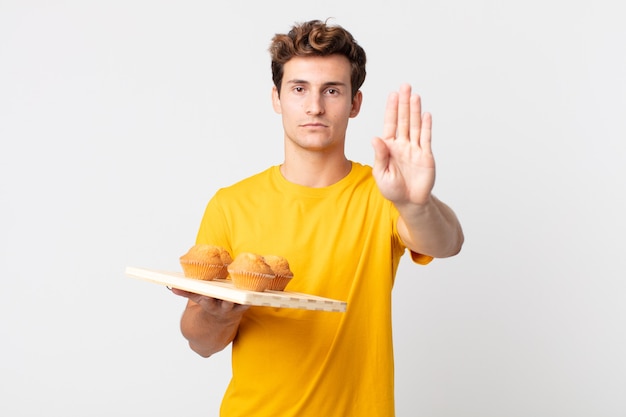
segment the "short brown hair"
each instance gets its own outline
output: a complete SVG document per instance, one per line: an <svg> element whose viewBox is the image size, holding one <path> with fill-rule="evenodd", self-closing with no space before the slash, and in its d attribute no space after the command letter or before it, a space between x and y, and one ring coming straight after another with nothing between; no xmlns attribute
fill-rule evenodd
<svg viewBox="0 0 626 417"><path fill-rule="evenodd" d="M345 56L349 60L351 67L351 90L353 99L363 83L366 75L366 55L364 50L347 30L338 25L330 25L319 20L313 20L307 22L295 24L287 34L276 34L273 38L269 50L271 57L272 78L279 94L281 87L285 63L295 56L301 57L312 56L327 56L336 54Z"/></svg>

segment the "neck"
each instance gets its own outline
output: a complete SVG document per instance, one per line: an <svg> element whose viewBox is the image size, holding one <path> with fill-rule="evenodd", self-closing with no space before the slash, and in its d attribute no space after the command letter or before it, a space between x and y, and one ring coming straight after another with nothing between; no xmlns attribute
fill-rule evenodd
<svg viewBox="0 0 626 417"><path fill-rule="evenodd" d="M285 162L280 167L281 173L287 181L300 185L315 188L320 188L329 186L336 183L345 177L350 173L353 164L342 154L333 156L331 155L309 154L305 156L301 155L297 157L295 156L285 158Z"/></svg>

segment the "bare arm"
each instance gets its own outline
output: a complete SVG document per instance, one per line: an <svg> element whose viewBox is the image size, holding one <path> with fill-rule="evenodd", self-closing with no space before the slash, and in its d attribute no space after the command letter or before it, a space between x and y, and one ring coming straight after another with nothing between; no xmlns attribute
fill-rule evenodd
<svg viewBox="0 0 626 417"><path fill-rule="evenodd" d="M432 195L435 179L435 163L431 147L432 119L430 113L421 113L421 98L416 94L411 94L411 86L403 85L398 93L392 93L389 97L387 104L382 138L374 138L372 143L375 151L373 174L383 195L394 203L400 214L398 231L406 246L415 252L436 257L446 257L455 255L460 251L464 238L461 226L452 209Z"/></svg>
<svg viewBox="0 0 626 417"><path fill-rule="evenodd" d="M190 348L201 356L208 357L222 350L231 343L236 336L241 319L249 306L241 305L172 288L172 293L188 298L188 302L181 319L181 331L184 337L188 340Z"/></svg>
<svg viewBox="0 0 626 417"><path fill-rule="evenodd" d="M458 254L464 241L464 235L458 219L452 209L432 195L429 202L422 206L397 207L400 213L400 219L398 224L399 234L408 248L417 253L443 258Z"/></svg>

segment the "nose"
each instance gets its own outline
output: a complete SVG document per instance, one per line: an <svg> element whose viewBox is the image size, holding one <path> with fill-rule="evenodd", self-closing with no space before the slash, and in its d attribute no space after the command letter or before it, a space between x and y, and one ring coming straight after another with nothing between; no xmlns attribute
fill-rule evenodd
<svg viewBox="0 0 626 417"><path fill-rule="evenodd" d="M320 115L324 113L324 107L323 98L321 94L317 93L311 93L305 103L307 115Z"/></svg>

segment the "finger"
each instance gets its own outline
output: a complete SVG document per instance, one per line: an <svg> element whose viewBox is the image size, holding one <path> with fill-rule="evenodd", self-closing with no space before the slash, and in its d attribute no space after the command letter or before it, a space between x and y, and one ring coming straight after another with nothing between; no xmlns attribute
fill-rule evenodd
<svg viewBox="0 0 626 417"><path fill-rule="evenodd" d="M397 138L409 138L410 131L411 115L410 101L411 99L411 85L405 84L401 86L399 93L398 106L398 114L397 118L398 122L397 131Z"/></svg>
<svg viewBox="0 0 626 417"><path fill-rule="evenodd" d="M219 308L221 309L222 314L243 312L251 307L249 306L251 305L245 305L232 302L224 300L220 300Z"/></svg>
<svg viewBox="0 0 626 417"><path fill-rule="evenodd" d="M214 309L219 307L219 304L220 300L211 297L199 295L196 297L190 297L189 299L197 304L201 305L202 307L205 311L209 311L214 310Z"/></svg>
<svg viewBox="0 0 626 417"><path fill-rule="evenodd" d="M227 312L231 310L235 307L235 303L229 301L223 300L222 299L220 306L223 311Z"/></svg>
<svg viewBox="0 0 626 417"><path fill-rule="evenodd" d="M394 92L389 94L387 101L384 119L383 133L382 137L386 139L387 138L395 138L397 129L398 107L398 92Z"/></svg>
<svg viewBox="0 0 626 417"><path fill-rule="evenodd" d="M233 309L233 311L243 311L247 310L252 306L248 305L238 304L234 304Z"/></svg>
<svg viewBox="0 0 626 417"><path fill-rule="evenodd" d="M418 146L420 145L420 137L422 121L421 118L421 99L419 95L415 94L410 97L410 131L409 136L412 144Z"/></svg>
<svg viewBox="0 0 626 417"><path fill-rule="evenodd" d="M190 299L196 303L195 299L196 300L202 297L202 296L196 293L191 292L172 287L170 290L173 294Z"/></svg>
<svg viewBox="0 0 626 417"><path fill-rule="evenodd" d="M432 117L430 113L426 112L423 116L421 129L420 134L419 145L423 151L427 153L432 154L431 140L432 136Z"/></svg>
<svg viewBox="0 0 626 417"><path fill-rule="evenodd" d="M179 296L183 297L187 297L192 293L175 288L167 288L173 293Z"/></svg>

